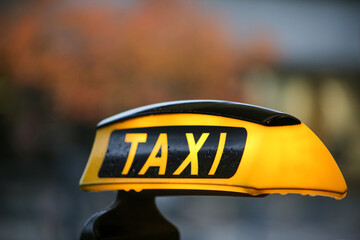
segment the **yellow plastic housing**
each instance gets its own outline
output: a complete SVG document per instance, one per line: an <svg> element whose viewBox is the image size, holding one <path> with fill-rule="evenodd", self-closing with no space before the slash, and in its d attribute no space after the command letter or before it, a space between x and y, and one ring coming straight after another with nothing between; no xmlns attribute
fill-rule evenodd
<svg viewBox="0 0 360 240"><path fill-rule="evenodd" d="M80 182L81 189L87 191L122 190L128 191L133 190L138 192L144 190L188 190L213 191L248 194L253 196L276 193L283 194L294 193L313 196L320 195L341 199L347 194L347 187L341 172L332 156L318 137L303 123L285 126L266 126L250 122L227 117L202 114L182 113L165 114L142 116L107 125L98 129L90 157ZM247 132L247 138L241 161L233 177L223 179L175 178L99 178L98 174L106 153L110 136L113 130L158 127L167 127L170 126L209 126L238 127L245 128Z"/></svg>

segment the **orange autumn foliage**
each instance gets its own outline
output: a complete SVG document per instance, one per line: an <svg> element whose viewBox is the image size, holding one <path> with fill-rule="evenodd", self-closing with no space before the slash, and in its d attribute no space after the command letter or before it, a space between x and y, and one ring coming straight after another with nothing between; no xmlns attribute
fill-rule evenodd
<svg viewBox="0 0 360 240"><path fill-rule="evenodd" d="M15 84L32 86L44 90L54 102L54 112L62 116L81 121L94 121L126 109L151 103L171 100L201 98L241 100L241 73L255 64L269 58L263 51L257 51L257 45L236 47L230 44L229 35L221 24L209 14L202 12L190 2L174 1L145 1L125 7L120 4L106 2L101 4L88 3L74 4L58 1L40 1L24 10L20 16L8 24L7 32L2 51L6 60L7 70Z"/></svg>

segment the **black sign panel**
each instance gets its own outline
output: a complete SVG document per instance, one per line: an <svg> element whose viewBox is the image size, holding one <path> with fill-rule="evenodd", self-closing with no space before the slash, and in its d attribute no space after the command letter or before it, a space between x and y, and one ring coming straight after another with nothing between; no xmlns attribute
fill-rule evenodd
<svg viewBox="0 0 360 240"><path fill-rule="evenodd" d="M169 127L160 127L118 130L113 131L110 137L108 148L102 165L98 174L99 178L229 178L233 176L238 168L242 157L246 141L247 133L245 128L227 127L195 126L173 126Z"/></svg>

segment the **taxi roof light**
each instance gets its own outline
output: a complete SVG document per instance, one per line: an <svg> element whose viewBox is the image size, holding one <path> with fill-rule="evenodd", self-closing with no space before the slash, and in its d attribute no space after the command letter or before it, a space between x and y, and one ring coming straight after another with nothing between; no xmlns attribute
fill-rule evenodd
<svg viewBox="0 0 360 240"><path fill-rule="evenodd" d="M98 124L94 144L86 167L80 182L81 189L87 191L119 190L152 192L161 195L192 194L236 195L261 196L274 193L284 194L293 193L312 196L319 195L341 199L347 194L347 185L334 159L319 138L302 122L289 114L251 105L225 101L205 100L190 100L155 104L130 110L105 119Z"/></svg>

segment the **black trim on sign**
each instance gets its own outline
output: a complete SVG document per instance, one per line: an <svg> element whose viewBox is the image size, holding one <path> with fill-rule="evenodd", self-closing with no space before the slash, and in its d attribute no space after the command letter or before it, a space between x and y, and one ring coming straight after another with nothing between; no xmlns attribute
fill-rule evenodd
<svg viewBox="0 0 360 240"><path fill-rule="evenodd" d="M214 100L187 100L183 101L178 101L159 103L137 108L120 113L105 119L98 123L97 128L103 127L113 123L118 122L137 117L143 116L174 113L186 113L203 114L227 117L243 120L267 126L279 126L296 125L301 123L301 121L292 115L270 109L252 105L234 102Z"/></svg>

